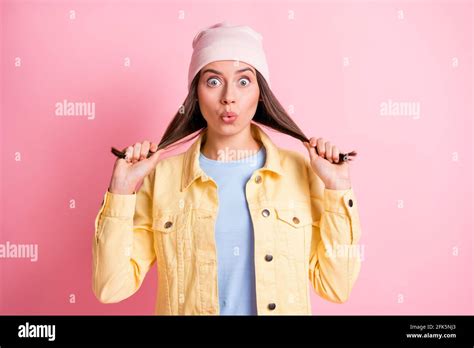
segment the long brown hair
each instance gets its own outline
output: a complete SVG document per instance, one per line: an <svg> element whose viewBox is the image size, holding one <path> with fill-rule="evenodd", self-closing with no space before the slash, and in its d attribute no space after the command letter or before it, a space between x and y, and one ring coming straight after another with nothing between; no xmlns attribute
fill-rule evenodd
<svg viewBox="0 0 474 348"><path fill-rule="evenodd" d="M194 78L192 82L187 96L179 110L169 124L157 148L162 149L166 147L179 141L184 139L184 143L198 136L207 127L207 123L201 113L197 100L197 87L200 76L199 72ZM309 142L308 138L301 130L287 113L278 100L274 95L263 76L256 69L257 81L260 91L260 99L254 116L252 120L257 123L267 126L277 131L291 136L304 142ZM357 152L353 151L347 154L340 154L340 163L347 160L352 160L348 156L356 156ZM120 151L113 147L111 152L120 158L125 158L125 151ZM190 138L185 139L188 135L200 131ZM149 152L147 158L154 153Z"/></svg>

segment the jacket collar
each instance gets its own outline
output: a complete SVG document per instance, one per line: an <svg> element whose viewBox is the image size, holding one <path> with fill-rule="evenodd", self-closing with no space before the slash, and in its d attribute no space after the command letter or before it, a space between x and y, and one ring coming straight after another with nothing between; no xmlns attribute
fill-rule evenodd
<svg viewBox="0 0 474 348"><path fill-rule="evenodd" d="M181 191L183 191L189 187L196 179L200 178L204 181L210 180L208 177L199 165L199 157L202 144L207 135L207 127L201 133L198 138L189 148L184 154L184 164L181 183ZM280 164L280 160L279 151L277 147L270 139L269 137L260 127L253 123L251 123L251 131L253 136L262 143L266 151L266 161L261 170L265 170L273 172L279 175L283 176L283 171Z"/></svg>

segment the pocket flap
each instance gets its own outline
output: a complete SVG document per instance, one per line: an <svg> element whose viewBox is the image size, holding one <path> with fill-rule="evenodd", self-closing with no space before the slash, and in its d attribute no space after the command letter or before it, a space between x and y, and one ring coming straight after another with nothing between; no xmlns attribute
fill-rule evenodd
<svg viewBox="0 0 474 348"><path fill-rule="evenodd" d="M302 227L312 223L313 221L310 209L289 209L275 208L277 216L277 218L283 221L296 228Z"/></svg>
<svg viewBox="0 0 474 348"><path fill-rule="evenodd" d="M172 212L166 213L167 212L162 212L153 218L153 229L164 233L168 233L176 230L177 226L177 217L179 216Z"/></svg>

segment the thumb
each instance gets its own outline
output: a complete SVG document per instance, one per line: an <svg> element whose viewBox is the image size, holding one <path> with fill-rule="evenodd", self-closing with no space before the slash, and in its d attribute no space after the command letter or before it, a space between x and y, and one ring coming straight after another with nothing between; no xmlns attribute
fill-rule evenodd
<svg viewBox="0 0 474 348"><path fill-rule="evenodd" d="M319 157L316 153L316 151L314 147L310 146L311 145L307 142L304 142L304 144L308 151L311 161L317 161Z"/></svg>
<svg viewBox="0 0 474 348"><path fill-rule="evenodd" d="M156 165L157 164L162 152L166 151L163 149L159 149L161 150L158 150L153 153L146 159L149 161L154 165Z"/></svg>

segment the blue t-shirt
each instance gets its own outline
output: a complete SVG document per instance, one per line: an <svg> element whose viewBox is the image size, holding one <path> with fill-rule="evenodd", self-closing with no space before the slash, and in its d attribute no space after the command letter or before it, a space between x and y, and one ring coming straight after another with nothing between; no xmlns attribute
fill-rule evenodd
<svg viewBox="0 0 474 348"><path fill-rule="evenodd" d="M218 212L215 230L215 237L217 250L218 286L220 311L220 315L257 315L255 280L254 251L254 243L253 226L245 194L245 185L255 170L262 167L265 162L265 149L262 145L257 153L238 160L230 161L212 160L200 154L199 163L204 172L216 182L218 187Z"/></svg>

